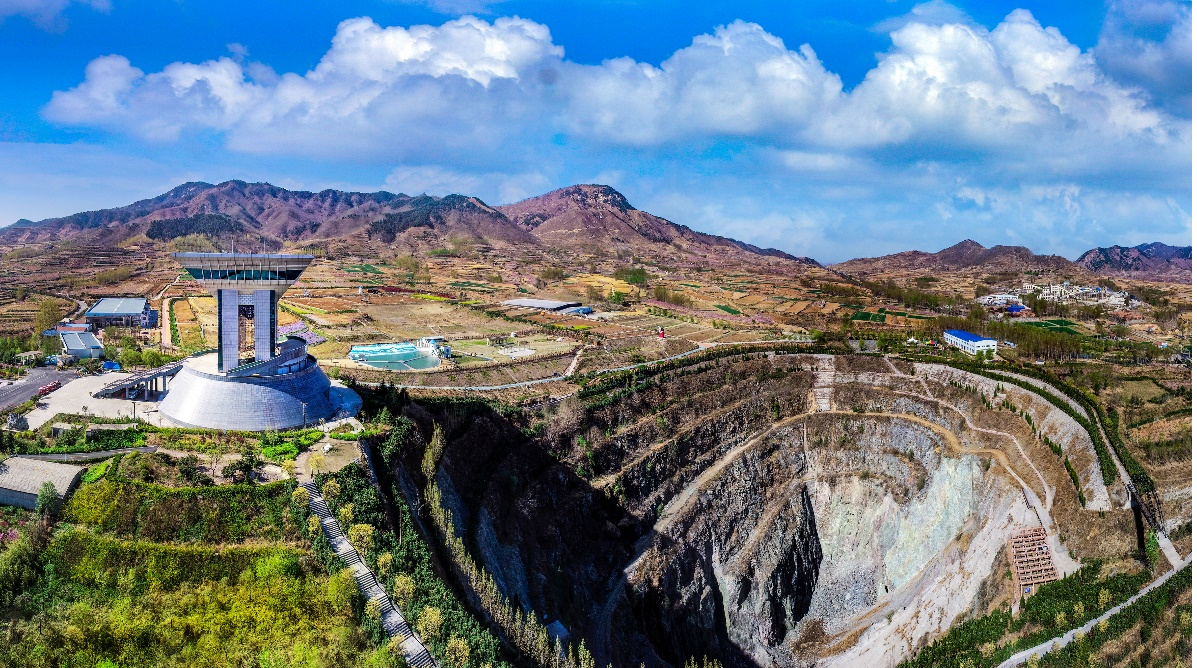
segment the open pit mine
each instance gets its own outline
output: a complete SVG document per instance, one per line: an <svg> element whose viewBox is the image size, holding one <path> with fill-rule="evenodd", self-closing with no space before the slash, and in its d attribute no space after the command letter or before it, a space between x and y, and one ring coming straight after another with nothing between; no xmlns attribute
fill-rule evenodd
<svg viewBox="0 0 1197 668"><path fill-rule="evenodd" d="M1022 377L1007 382L945 366L878 357L787 354L775 350L659 365L633 374L597 377L575 395L516 413L410 404L404 411L426 432L441 424L448 439L438 467L428 476L402 474L411 493L432 483L471 557L493 576L501 595L570 642L585 641L598 665L621 667L680 665L690 657L716 657L725 666L894 666L967 617L1017 605L1022 593L1077 570L1084 558L1121 556L1135 541L1135 521L1120 481L1106 486L1090 434L1063 408L1069 400ZM420 453L414 450L400 470L420 471Z"/></svg>

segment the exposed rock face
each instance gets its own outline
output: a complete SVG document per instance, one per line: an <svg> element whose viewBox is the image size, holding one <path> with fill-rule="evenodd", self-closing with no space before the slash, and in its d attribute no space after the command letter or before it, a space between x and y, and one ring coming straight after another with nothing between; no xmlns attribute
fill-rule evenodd
<svg viewBox="0 0 1197 668"><path fill-rule="evenodd" d="M799 435L791 427L773 434L765 445L736 459L708 489L682 492L692 505L679 511L675 524L650 537L653 546L629 570L631 606L661 658L676 664L700 651L711 656L735 655L736 648L747 653L753 662L768 662L768 651L752 651L778 646L809 611L823 558L813 506L803 484L806 461ZM777 475L790 482L777 489L766 482Z"/></svg>
<svg viewBox="0 0 1197 668"><path fill-rule="evenodd" d="M903 365L904 372L873 358L831 358L803 355L752 355L708 362L661 374L633 391L618 387L549 409L537 437L529 439L496 413L435 416L452 436L436 478L470 549L511 600L548 620L561 620L574 640L585 639L599 663L622 667L678 665L693 656L714 656L731 668L758 666L893 666L965 615L984 608L1002 586L996 568L1012 530L1040 523L1015 474L1047 493L1029 464L1005 460L999 435L970 432L964 420L982 418L984 409L977 393L960 386L988 380L930 365ZM1007 395L1064 445L1084 475L1094 475L1066 415L1035 395L1010 389ZM829 374L834 380L828 408L815 412L814 389ZM1021 418L1007 411L1003 421L1029 430ZM998 385L990 380L981 390L991 396Z"/></svg>

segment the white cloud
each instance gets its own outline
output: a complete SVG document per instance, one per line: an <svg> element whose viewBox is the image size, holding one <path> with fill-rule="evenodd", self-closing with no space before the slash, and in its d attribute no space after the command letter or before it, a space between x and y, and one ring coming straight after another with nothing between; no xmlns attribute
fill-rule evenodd
<svg viewBox="0 0 1197 668"><path fill-rule="evenodd" d="M814 119L832 112L843 88L839 77L827 71L808 44L793 52L759 25L738 21L715 30L713 35L700 35L657 67L624 58L609 60L598 66L573 66L567 70L565 118L572 131L585 137L632 145L649 145L686 140L705 135L768 137L802 135Z"/></svg>
<svg viewBox="0 0 1197 668"><path fill-rule="evenodd" d="M902 28L911 23L936 26L937 25L952 24L977 25L963 10L942 0L932 0L928 2L916 4L908 14L883 20L872 27L875 31L888 34Z"/></svg>
<svg viewBox="0 0 1197 668"><path fill-rule="evenodd" d="M459 158L471 152L488 161L561 132L580 142L645 148L731 138L802 151L926 144L949 150L990 150L1031 145L1056 150L1071 144L1125 138L1154 145L1187 139L1187 128L1151 107L1138 91L1115 84L1098 67L1093 56L1082 52L1054 28L1042 28L1027 11L1015 10L991 32L970 23L927 24L913 18L892 33L893 47L850 93L806 44L793 51L758 25L738 21L701 36L656 67L621 57L592 67L568 62L544 25L518 18L500 18L491 23L467 16L438 26L382 27L363 17L341 23L328 51L312 71L279 75L226 57L201 63L175 63L146 75L118 55L95 59L78 88L56 93L44 112L49 119L68 124L96 125L155 139L174 139L186 130L222 130L234 149L260 153L331 155L374 154L410 162L435 151Z"/></svg>
<svg viewBox="0 0 1197 668"><path fill-rule="evenodd" d="M235 49L235 57L171 65L147 74L118 54L95 59L76 88L55 93L43 113L63 125L97 127L164 143L215 135L236 155L295 156L375 165L393 190L476 194L491 202L507 202L606 173L652 194L638 201L665 205L659 214L717 233L740 235L750 242L833 258L859 246L863 230L881 245L937 244L984 236L960 225L981 225L998 240L1034 235L1069 252L1097 230L1114 235L1118 225L1138 225L1129 202L1160 217L1154 231L1190 229L1191 219L1179 214L1190 199L1191 123L1123 77L1109 74L1101 48L1086 52L1020 9L989 30L945 3L933 1L890 24L892 46L856 87L848 91L807 44L792 49L759 25L738 21L698 37L658 65L618 57L593 66L570 62L545 25L523 19L462 17L437 26L383 27L364 17L341 22L329 49L310 72L276 72ZM741 211L727 201L763 203ZM1183 11L1174 26L1189 25ZM912 225L927 230L911 238Z"/></svg>
<svg viewBox="0 0 1197 668"><path fill-rule="evenodd" d="M1094 54L1106 72L1124 84L1142 88L1173 114L1188 119L1191 115L1192 65L1192 4L1167 0L1114 0L1110 4Z"/></svg>

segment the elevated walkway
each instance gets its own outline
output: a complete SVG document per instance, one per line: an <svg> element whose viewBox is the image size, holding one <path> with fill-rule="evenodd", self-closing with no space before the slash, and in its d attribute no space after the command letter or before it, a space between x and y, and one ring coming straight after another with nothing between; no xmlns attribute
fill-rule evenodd
<svg viewBox="0 0 1197 668"><path fill-rule="evenodd" d="M310 510L318 517L323 531L332 549L353 575L359 590L367 599L377 602L382 615L381 621L388 638L399 638L408 668L438 668L438 665L391 600L388 594L356 550L345 537L338 522L330 511L315 484L309 481L300 484L308 493Z"/></svg>
<svg viewBox="0 0 1197 668"><path fill-rule="evenodd" d="M163 365L151 370L140 372L112 382L107 384L91 395L97 398L111 398L122 392L126 395L122 398L129 398L129 390L136 389L140 392L148 389L160 379L171 377L178 373L184 362L180 360Z"/></svg>

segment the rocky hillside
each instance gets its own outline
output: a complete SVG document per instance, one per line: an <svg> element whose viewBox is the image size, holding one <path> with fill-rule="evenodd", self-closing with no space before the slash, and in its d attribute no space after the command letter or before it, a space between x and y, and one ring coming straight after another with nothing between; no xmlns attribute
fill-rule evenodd
<svg viewBox="0 0 1197 668"><path fill-rule="evenodd" d="M502 597L591 648L598 666L667 668L695 656L717 657L726 668L893 666L964 618L1010 605L1005 543L1011 532L1040 523L1032 507L1043 502L1080 558L1112 555L1092 537L1120 532L1121 546L1133 540L1133 519L1114 512L1087 432L1051 403L1032 393L938 366L886 362L878 358L781 354L717 356L672 370L646 370L633 390L622 377L594 383L576 396L516 418L484 405L407 403L403 410L427 438L439 423L447 441L432 479L419 446L403 451L409 497L433 482L472 559L492 575ZM1090 504L1082 510L1061 458L1036 438L1019 412L993 410L987 400L1007 401L1028 415L1069 457ZM1052 528L1048 545L1063 573L1077 567ZM1015 435L1026 451L1010 446Z"/></svg>
<svg viewBox="0 0 1197 668"><path fill-rule="evenodd" d="M364 193L329 190L318 192L292 191L266 183L229 181L216 185L200 182L183 184L162 195L117 208L86 212L34 222L26 219L0 231L0 243L32 243L79 238L89 243L114 244L143 235L159 243L195 233L226 244L230 237L273 247L349 238L415 248L463 238L493 246L541 247L602 255L616 249L645 255L730 254L746 258L780 258L818 267L815 261L721 237L700 233L632 207L624 196L606 185L576 185L508 206L492 207L474 196L450 195L445 197L415 196L385 192Z"/></svg>
<svg viewBox="0 0 1197 668"><path fill-rule="evenodd" d="M1192 246L1180 247L1156 242L1142 244L1132 247L1117 246L1093 248L1077 258L1076 264L1091 272L1104 275L1137 278L1153 278L1191 281Z"/></svg>
<svg viewBox="0 0 1197 668"><path fill-rule="evenodd" d="M690 253L717 251L773 256L818 266L811 258L798 258L775 249L764 249L728 238L696 232L687 227L634 208L623 195L609 186L586 184L562 188L543 195L497 208L522 227L528 230L547 246L584 251L620 249L643 252L666 244Z"/></svg>
<svg viewBox="0 0 1197 668"><path fill-rule="evenodd" d="M830 267L847 274L866 276L897 270L919 271L929 273L949 271L973 270L991 273L1035 271L1077 271L1078 267L1065 258L1057 255L1037 255L1025 247L999 245L989 248L971 240L966 240L938 252L908 251L880 257L853 259Z"/></svg>

